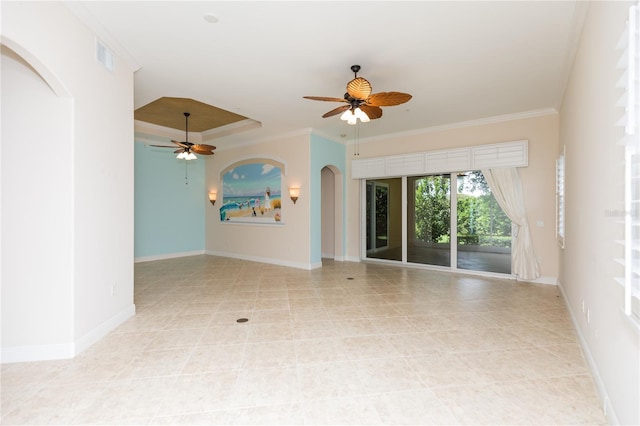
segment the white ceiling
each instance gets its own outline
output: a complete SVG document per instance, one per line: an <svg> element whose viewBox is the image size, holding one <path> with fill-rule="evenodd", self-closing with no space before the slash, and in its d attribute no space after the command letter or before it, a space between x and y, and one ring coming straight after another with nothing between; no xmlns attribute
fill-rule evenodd
<svg viewBox="0 0 640 426"><path fill-rule="evenodd" d="M585 3L578 1L504 1L500 2L414 1L319 1L228 1L224 2L196 1L89 1L67 3L117 54L125 56L138 69L135 74L135 109L163 96L191 98L262 122L263 127L215 140L217 147L248 141L255 141L311 127L333 140L353 140L354 129L336 116L324 119L320 116L340 104L302 99L304 95L342 97L347 83L354 76L349 67L357 63L363 67L358 75L370 81L374 92L395 91L410 93L414 98L406 104L384 108L383 118L359 125L360 139L512 114L517 114L559 107L586 9ZM216 15L220 21L212 24L203 19L207 13Z"/></svg>

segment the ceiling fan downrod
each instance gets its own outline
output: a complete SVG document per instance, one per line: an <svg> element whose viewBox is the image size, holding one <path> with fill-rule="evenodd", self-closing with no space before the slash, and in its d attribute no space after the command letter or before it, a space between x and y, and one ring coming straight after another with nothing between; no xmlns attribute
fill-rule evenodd
<svg viewBox="0 0 640 426"><path fill-rule="evenodd" d="M190 113L188 112L184 112L185 120L185 124L186 130L185 128L186 134L186 141L188 144L188 118L190 115Z"/></svg>

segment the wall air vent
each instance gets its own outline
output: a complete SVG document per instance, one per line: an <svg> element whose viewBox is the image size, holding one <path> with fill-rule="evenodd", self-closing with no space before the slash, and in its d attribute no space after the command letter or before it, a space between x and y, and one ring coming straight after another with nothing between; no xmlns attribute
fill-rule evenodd
<svg viewBox="0 0 640 426"><path fill-rule="evenodd" d="M109 49L100 41L96 38L96 58L98 62L102 64L105 68L111 72L114 70L114 56L110 49Z"/></svg>

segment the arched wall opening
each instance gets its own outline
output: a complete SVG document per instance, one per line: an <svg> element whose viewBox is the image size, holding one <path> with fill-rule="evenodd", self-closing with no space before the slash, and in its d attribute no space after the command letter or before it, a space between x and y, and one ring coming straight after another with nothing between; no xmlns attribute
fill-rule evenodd
<svg viewBox="0 0 640 426"><path fill-rule="evenodd" d="M343 177L341 171L335 166L329 165L321 168L321 248L322 258L338 260L340 261L344 260L343 227Z"/></svg>

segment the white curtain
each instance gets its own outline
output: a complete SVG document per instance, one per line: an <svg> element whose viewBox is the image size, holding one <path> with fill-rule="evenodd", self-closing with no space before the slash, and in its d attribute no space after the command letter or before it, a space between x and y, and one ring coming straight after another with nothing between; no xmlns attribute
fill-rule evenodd
<svg viewBox="0 0 640 426"><path fill-rule="evenodd" d="M540 273L533 246L524 203L524 199L518 169L514 168L485 169L481 170L497 202L514 225L514 234L515 240L512 249L512 272L520 279L527 280L539 278Z"/></svg>

